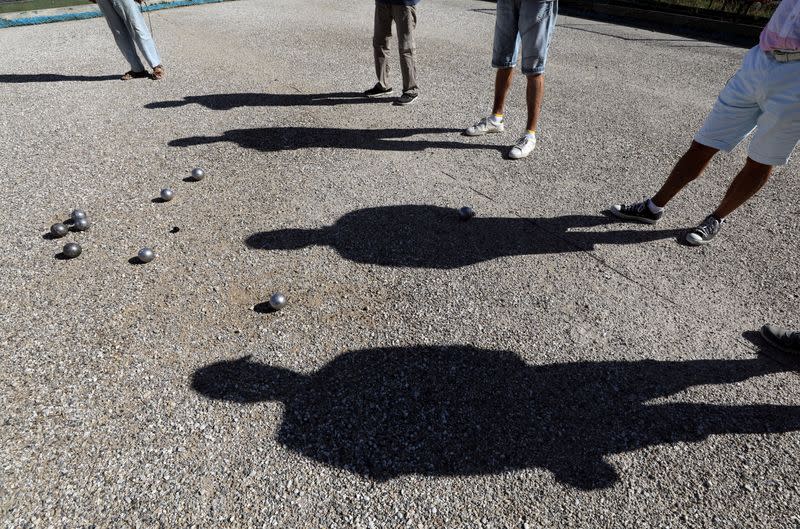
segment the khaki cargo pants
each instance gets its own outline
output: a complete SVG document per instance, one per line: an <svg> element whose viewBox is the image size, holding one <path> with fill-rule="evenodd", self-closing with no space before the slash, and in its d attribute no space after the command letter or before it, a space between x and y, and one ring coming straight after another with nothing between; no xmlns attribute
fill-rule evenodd
<svg viewBox="0 0 800 529"><path fill-rule="evenodd" d="M414 58L415 44L413 36L413 31L416 26L417 18L415 6L392 5L376 2L375 9L375 18L373 42L376 73L378 80L382 87L386 88L390 86L388 80L389 68L387 60L387 54L392 33L392 21L396 25L404 92L417 90L416 69Z"/></svg>

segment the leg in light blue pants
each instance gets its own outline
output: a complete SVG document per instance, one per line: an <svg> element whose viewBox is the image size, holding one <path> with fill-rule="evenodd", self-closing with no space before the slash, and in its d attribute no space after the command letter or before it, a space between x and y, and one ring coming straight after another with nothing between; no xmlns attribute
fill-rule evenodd
<svg viewBox="0 0 800 529"><path fill-rule="evenodd" d="M97 0L97 4L106 20L113 34L118 47L130 65L132 71L139 72L146 70L136 52L136 46L152 68L161 64L159 55L153 39L138 5L134 0Z"/></svg>

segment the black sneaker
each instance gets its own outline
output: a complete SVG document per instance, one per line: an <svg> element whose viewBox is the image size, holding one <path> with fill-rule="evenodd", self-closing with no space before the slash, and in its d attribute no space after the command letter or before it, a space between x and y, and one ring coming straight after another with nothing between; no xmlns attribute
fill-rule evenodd
<svg viewBox="0 0 800 529"><path fill-rule="evenodd" d="M691 245L696 246L707 244L709 242L718 234L724 221L719 220L713 216L709 215L701 224L689 233L686 235L686 242Z"/></svg>
<svg viewBox="0 0 800 529"><path fill-rule="evenodd" d="M393 87L383 87L380 83L376 83L374 87L365 91L364 95L368 97L375 97L387 95L393 93Z"/></svg>
<svg viewBox="0 0 800 529"><path fill-rule="evenodd" d="M650 224L654 224L659 221L663 214L663 210L657 213L651 212L646 201L641 202L628 205L618 204L611 206L608 211L613 215L621 219L635 221Z"/></svg>
<svg viewBox="0 0 800 529"><path fill-rule="evenodd" d="M400 106L404 106L412 104L419 96L418 92L413 91L409 91L403 93L397 100L395 103Z"/></svg>
<svg viewBox="0 0 800 529"><path fill-rule="evenodd" d="M769 343L775 347L785 352L795 354L800 354L800 331L792 331L769 325L764 325L760 331L763 338Z"/></svg>

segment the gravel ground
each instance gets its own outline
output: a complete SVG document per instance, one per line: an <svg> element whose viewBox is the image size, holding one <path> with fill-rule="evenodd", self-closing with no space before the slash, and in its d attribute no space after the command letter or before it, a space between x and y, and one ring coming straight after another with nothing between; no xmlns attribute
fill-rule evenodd
<svg viewBox="0 0 800 529"><path fill-rule="evenodd" d="M4 205L0 230L8 251L0 264L0 407L0 516L5 527L156 527L731 528L800 528L800 395L795 361L766 348L751 332L767 321L797 327L797 160L780 169L762 192L733 216L718 240L703 249L683 247L675 239L712 209L745 156L745 148L721 157L674 203L658 228L610 223L599 212L608 204L652 194L688 142L744 54L744 49L563 16L551 52L539 147L531 159L512 163L502 153L523 128L523 84L515 84L508 110L509 133L488 138L464 138L458 132L490 110L493 4L467 0L422 2L418 35L421 99L407 109L354 96L371 85L371 2L246 0L152 13L152 25L169 74L163 82L112 80L126 68L102 19L0 31L0 198ZM86 209L95 225L88 231L49 241L46 229L77 206ZM79 241L85 252L73 261L54 258L65 240ZM290 304L277 314L263 309L272 291L285 292ZM128 262L146 244L159 256L146 266ZM459 223L455 207L474 206L477 218ZM184 181L194 165L207 168L202 182ZM169 204L152 200L167 185L177 192Z"/></svg>

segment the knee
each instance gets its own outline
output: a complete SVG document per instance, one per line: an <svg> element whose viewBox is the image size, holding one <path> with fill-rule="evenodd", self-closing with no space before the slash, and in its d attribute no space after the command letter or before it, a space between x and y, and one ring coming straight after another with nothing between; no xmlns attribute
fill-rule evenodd
<svg viewBox="0 0 800 529"><path fill-rule="evenodd" d="M764 180L768 179L772 171L773 166L761 163L756 161L749 157L748 157L745 165L744 170L754 177Z"/></svg>
<svg viewBox="0 0 800 529"><path fill-rule="evenodd" d="M716 148L705 145L693 140L692 143L687 152L688 155L692 155L710 160L719 150Z"/></svg>

